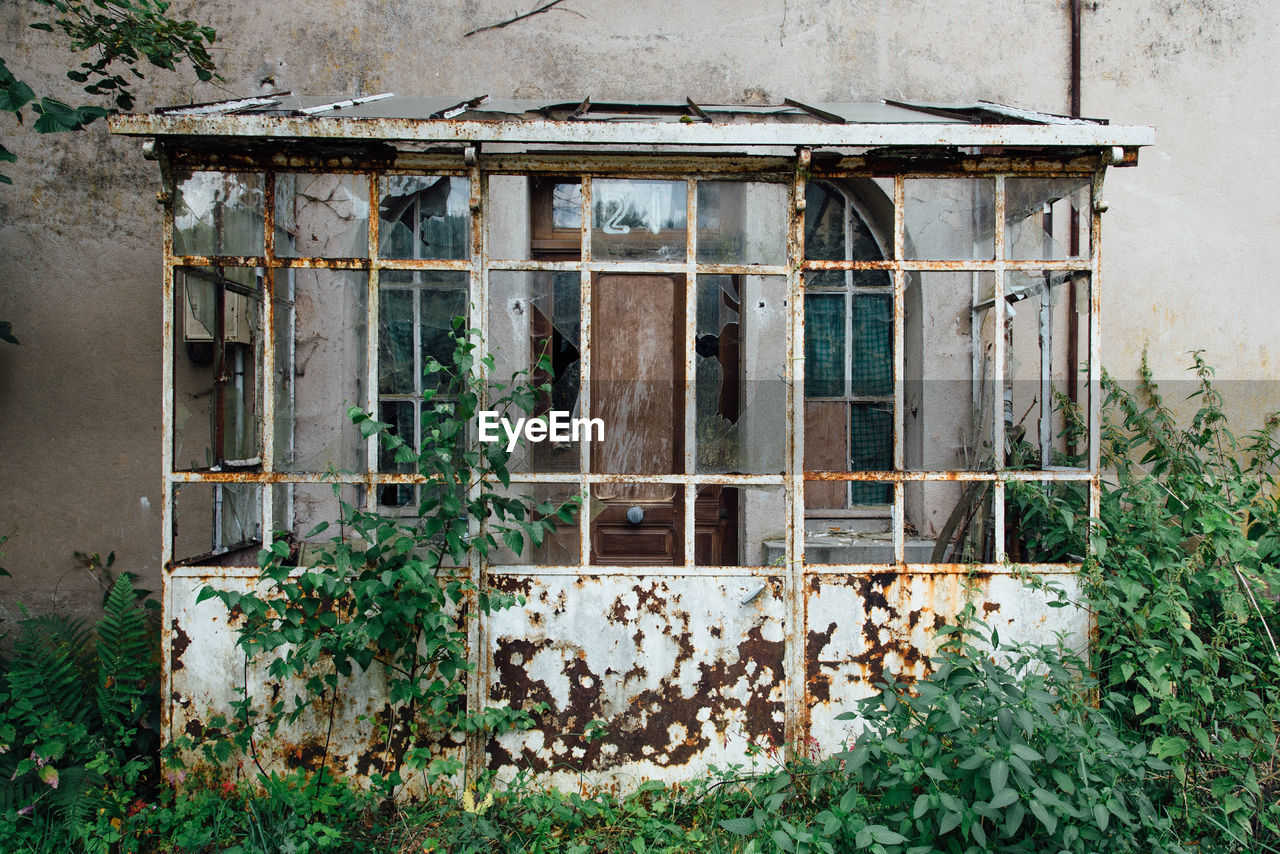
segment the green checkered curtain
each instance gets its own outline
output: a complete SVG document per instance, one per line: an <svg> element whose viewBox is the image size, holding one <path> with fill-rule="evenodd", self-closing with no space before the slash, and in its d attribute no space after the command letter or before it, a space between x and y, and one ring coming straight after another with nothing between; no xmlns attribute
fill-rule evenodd
<svg viewBox="0 0 1280 854"><path fill-rule="evenodd" d="M844 397L846 347L845 334L845 297L839 294L806 294L805 299L805 380L804 393L806 398Z"/></svg>

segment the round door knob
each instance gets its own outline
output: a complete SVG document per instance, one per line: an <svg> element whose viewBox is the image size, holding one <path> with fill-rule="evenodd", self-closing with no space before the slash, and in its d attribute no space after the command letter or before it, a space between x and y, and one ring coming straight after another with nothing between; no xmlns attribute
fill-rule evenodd
<svg viewBox="0 0 1280 854"><path fill-rule="evenodd" d="M626 511L626 520L633 525L638 525L644 520L644 512L642 508L638 506L632 506Z"/></svg>

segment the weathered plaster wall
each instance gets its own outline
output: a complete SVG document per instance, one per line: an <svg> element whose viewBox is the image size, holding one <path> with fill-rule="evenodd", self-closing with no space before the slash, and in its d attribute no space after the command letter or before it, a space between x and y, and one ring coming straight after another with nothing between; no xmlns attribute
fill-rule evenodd
<svg viewBox="0 0 1280 854"><path fill-rule="evenodd" d="M464 32L530 9L534 0L375 3L311 0L286 4L219 1L175 6L217 28L224 38L216 54L227 83L219 88L160 73L139 89L139 108L282 89L309 94L409 93L612 99L681 98L712 102L797 97L811 102L895 98L942 101L984 98L1052 112L1067 110L1068 0L986 0L940 4L775 0L751 4L720 0L675 4L653 0L574 0L508 28L464 37ZM6 169L16 185L0 189L0 316L13 322L23 346L0 345L0 532L18 526L2 561L18 578L0 581L0 606L96 603L96 583L72 561L72 549L118 553L117 565L158 582L160 455L160 212L153 199L159 176L133 140L109 138L102 124L76 136L35 138L5 116L0 134L22 160ZM1143 347L1149 344L1157 377L1180 378L1190 349L1204 347L1243 412L1280 407L1280 349L1274 341L1280 298L1271 278L1280 260L1277 158L1279 6L1260 0L1162 0L1156 3L1085 3L1083 37L1084 113L1157 128L1157 142L1135 170L1113 170L1107 178L1103 288L1104 362L1116 375L1133 377ZM66 56L48 48L53 37L27 28L32 8L8 3L0 14L0 56L38 89L74 98Z"/></svg>

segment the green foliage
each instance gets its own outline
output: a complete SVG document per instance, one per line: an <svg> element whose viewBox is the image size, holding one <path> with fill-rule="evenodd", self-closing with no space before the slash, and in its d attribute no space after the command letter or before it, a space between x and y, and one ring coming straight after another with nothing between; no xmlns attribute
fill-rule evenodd
<svg viewBox="0 0 1280 854"><path fill-rule="evenodd" d="M1151 740L1154 751L1172 766L1158 793L1191 839L1207 850L1278 850L1280 845L1280 662L1275 633L1280 626L1280 570L1280 508L1277 504L1275 417L1240 441L1229 431L1211 369L1196 352L1194 368L1200 386L1190 399L1198 408L1186 425L1180 425L1144 365L1138 392L1130 394L1108 379L1104 448L1115 482L1104 490L1096 545L1097 559L1087 591L1096 615L1097 635L1092 666L1103 684L1102 702L1133 736Z"/></svg>
<svg viewBox="0 0 1280 854"><path fill-rule="evenodd" d="M0 800L0 849L105 851L124 840L120 822L155 764L158 707L155 626L147 621L127 575L120 576L109 593L94 644L82 621L46 616L27 617L18 623L11 654L0 663Z"/></svg>
<svg viewBox="0 0 1280 854"><path fill-rule="evenodd" d="M275 733L323 700L331 720L340 694L357 689L359 675L374 670L385 682L388 702L372 722L381 740L380 770L372 775L375 786L392 796L409 772L421 772L429 781L458 772L461 764L436 750L435 740L454 731L501 730L528 725L536 708L467 709L467 620L477 612L486 613L517 604L513 597L477 587L468 567L471 555L487 556L502 544L518 553L528 544L537 547L558 522L573 523L576 503L539 502L510 492L509 453L504 442L467 444L468 427L486 396L489 409L531 413L550 385L533 386L527 373L518 374L511 384L488 386L475 369L495 370L492 356L479 356L476 335L459 316L453 323L455 349L449 366L430 360L421 424L422 446L416 449L357 407L349 413L365 437L378 436L386 453L421 476L420 499L412 517L371 512L341 500L339 531L298 570L293 565L296 548L281 538L260 554L261 585L255 593L202 588L199 599L215 598L244 614L237 641L248 659L267 658L270 677L300 689L290 706L283 699L261 710L249 695L238 703L235 721L211 720L208 726L229 732L236 748L250 750L259 731ZM225 762L231 752L225 741L204 745L212 758ZM538 368L550 371L545 357ZM328 527L322 523L309 537Z"/></svg>

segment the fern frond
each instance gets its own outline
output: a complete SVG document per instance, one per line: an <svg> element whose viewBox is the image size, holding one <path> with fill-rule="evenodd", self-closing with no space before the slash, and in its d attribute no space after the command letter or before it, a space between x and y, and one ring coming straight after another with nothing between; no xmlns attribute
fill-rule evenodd
<svg viewBox="0 0 1280 854"><path fill-rule="evenodd" d="M121 731L135 727L145 714L152 672L150 633L142 609L139 605L131 582L127 574L121 574L114 583L107 597L103 616L98 626L98 653L97 706L103 722L110 728Z"/></svg>
<svg viewBox="0 0 1280 854"><path fill-rule="evenodd" d="M78 621L38 617L24 620L20 623L8 674L9 692L14 703L23 702L29 706L30 724L61 720L82 725L90 720L96 710L92 704L82 663L83 646L74 645L86 637Z"/></svg>

